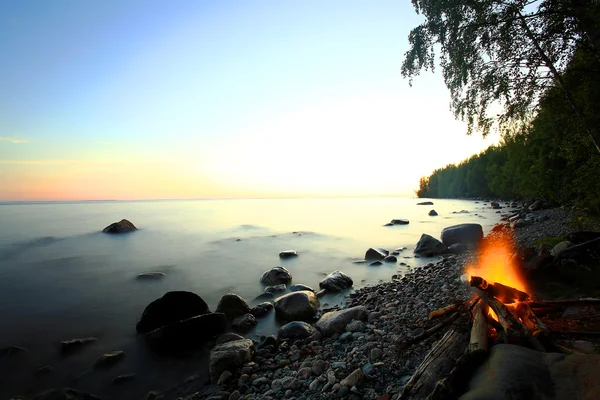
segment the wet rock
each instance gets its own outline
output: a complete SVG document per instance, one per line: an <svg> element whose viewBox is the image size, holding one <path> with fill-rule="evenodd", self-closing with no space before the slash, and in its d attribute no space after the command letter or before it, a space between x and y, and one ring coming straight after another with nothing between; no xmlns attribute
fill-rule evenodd
<svg viewBox="0 0 600 400"><path fill-rule="evenodd" d="M365 260L380 260L382 259L389 254L389 251L385 249L379 248L369 248L365 254Z"/></svg>
<svg viewBox="0 0 600 400"><path fill-rule="evenodd" d="M320 288L332 293L343 291L353 286L353 280L349 276L338 270L331 273L324 278L319 284Z"/></svg>
<svg viewBox="0 0 600 400"><path fill-rule="evenodd" d="M418 205L434 205L434 203L430 201L424 201L426 202L420 202L416 204Z"/></svg>
<svg viewBox="0 0 600 400"><path fill-rule="evenodd" d="M93 337L83 338L73 339L65 341L60 341L60 349L63 354L68 354L80 350L84 346L97 341L97 338Z"/></svg>
<svg viewBox="0 0 600 400"><path fill-rule="evenodd" d="M216 312L225 314L228 319L232 320L237 317L250 313L250 308L244 299L236 294L228 293L223 296L219 302L217 306Z"/></svg>
<svg viewBox="0 0 600 400"><path fill-rule="evenodd" d="M234 333L225 333L221 335L216 339L216 344L220 344L236 340L244 339L244 337Z"/></svg>
<svg viewBox="0 0 600 400"><path fill-rule="evenodd" d="M391 222L391 224L396 225L405 225L409 224L409 220L405 219L392 219Z"/></svg>
<svg viewBox="0 0 600 400"><path fill-rule="evenodd" d="M263 293L252 300L253 303L259 302L270 301L274 300L274 294L269 292L264 292L266 293Z"/></svg>
<svg viewBox="0 0 600 400"><path fill-rule="evenodd" d="M330 336L336 333L343 332L348 324L353 320L359 320L363 321L367 319L368 312L366 306L357 306L341 310L326 313L316 322L315 327L325 336Z"/></svg>
<svg viewBox="0 0 600 400"><path fill-rule="evenodd" d="M112 352L106 353L99 357L95 363L95 367L100 368L105 368L110 367L116 364L120 361L125 357L125 353L122 351L114 351Z"/></svg>
<svg viewBox="0 0 600 400"><path fill-rule="evenodd" d="M135 374L124 374L126 375L121 375L117 376L112 380L113 384L118 385L125 383L134 379L135 378Z"/></svg>
<svg viewBox="0 0 600 400"><path fill-rule="evenodd" d="M226 316L222 313L210 313L197 316L158 328L144 335L149 346L160 352L173 352L186 351L195 347L224 333L227 325Z"/></svg>
<svg viewBox="0 0 600 400"><path fill-rule="evenodd" d="M5 357L10 357L14 356L18 354L27 352L28 351L24 348L19 346L10 346L0 349L0 358Z"/></svg>
<svg viewBox="0 0 600 400"><path fill-rule="evenodd" d="M249 331L257 325L257 321L254 315L250 313L234 318L232 324L232 328L236 331L244 333Z"/></svg>
<svg viewBox="0 0 600 400"><path fill-rule="evenodd" d="M264 272L261 278L260 282L265 285L270 285L289 284L292 280L292 276L290 272L284 267L279 266L271 269L271 270Z"/></svg>
<svg viewBox="0 0 600 400"><path fill-rule="evenodd" d="M415 254L426 256L433 256L441 254L446 251L446 247L443 243L431 236L427 234L422 234L422 235L414 250Z"/></svg>
<svg viewBox="0 0 600 400"><path fill-rule="evenodd" d="M76 390L68 388L64 388L62 389L54 389L43 392L35 396L32 400L101 400L100 397Z"/></svg>
<svg viewBox="0 0 600 400"><path fill-rule="evenodd" d="M438 216L438 213L434 210L433 209L429 211L428 215L431 216Z"/></svg>
<svg viewBox="0 0 600 400"><path fill-rule="evenodd" d="M291 292L308 290L309 291L314 292L314 289L306 285L300 284L297 284L293 285L289 288Z"/></svg>
<svg viewBox="0 0 600 400"><path fill-rule="evenodd" d="M389 255L384 258L385 263L386 262L395 262L397 261L397 257L393 255Z"/></svg>
<svg viewBox="0 0 600 400"><path fill-rule="evenodd" d="M163 278L165 275L165 273L161 272L149 272L145 273L141 273L137 275L137 279L144 280L150 280Z"/></svg>
<svg viewBox="0 0 600 400"><path fill-rule="evenodd" d="M315 330L311 325L305 322L301 321L294 321L284 325L279 329L278 334L279 339L303 339L309 337L314 334Z"/></svg>
<svg viewBox="0 0 600 400"><path fill-rule="evenodd" d="M441 231L441 240L444 245L449 246L455 244L478 244L483 238L483 230L481 224L469 223L450 226L445 228Z"/></svg>
<svg viewBox="0 0 600 400"><path fill-rule="evenodd" d="M268 302L264 302L259 304L258 304L251 309L250 312L253 315L257 318L263 317L264 316L268 314L270 310L274 307L272 303Z"/></svg>
<svg viewBox="0 0 600 400"><path fill-rule="evenodd" d="M138 230L131 222L126 219L122 219L121 221L113 223L103 229L102 233L115 234L119 234L132 232Z"/></svg>
<svg viewBox="0 0 600 400"><path fill-rule="evenodd" d="M467 251L468 250L468 246L464 244L460 243L455 243L453 244L448 246L448 252L452 254L461 254Z"/></svg>
<svg viewBox="0 0 600 400"><path fill-rule="evenodd" d="M492 209L500 209L501 207L499 203L493 201L491 202L490 203L490 207L491 205Z"/></svg>
<svg viewBox="0 0 600 400"><path fill-rule="evenodd" d="M149 332L165 325L171 324L181 320L208 313L210 312L207 304L201 297L194 293L185 291L172 291L167 293L162 297L152 302L145 308L139 321L136 325L136 330L141 333Z"/></svg>
<svg viewBox="0 0 600 400"><path fill-rule="evenodd" d="M375 261L369 264L371 266L381 266L383 263L380 261Z"/></svg>
<svg viewBox="0 0 600 400"><path fill-rule="evenodd" d="M225 370L233 371L237 368L241 368L244 364L252 360L254 349L254 345L251 339L244 339L227 342L215 346L211 352L210 356L209 367L211 381L216 382Z"/></svg>
<svg viewBox="0 0 600 400"><path fill-rule="evenodd" d="M276 316L289 321L308 321L313 319L316 315L320 305L318 298L313 292L307 291L299 291L286 294L276 299L275 304Z"/></svg>
<svg viewBox="0 0 600 400"><path fill-rule="evenodd" d="M265 290L265 292L276 294L277 293L285 292L287 288L285 284L279 284L281 285L268 286Z"/></svg>
<svg viewBox="0 0 600 400"><path fill-rule="evenodd" d="M298 256L298 252L294 250L287 250L279 253L279 257L283 259L291 258L296 257Z"/></svg>

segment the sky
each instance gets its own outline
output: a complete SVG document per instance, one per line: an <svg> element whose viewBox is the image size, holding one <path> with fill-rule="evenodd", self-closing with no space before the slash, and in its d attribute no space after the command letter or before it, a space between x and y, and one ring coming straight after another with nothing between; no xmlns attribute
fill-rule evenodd
<svg viewBox="0 0 600 400"><path fill-rule="evenodd" d="M447 164L458 162L496 142L496 137L466 136L466 124L455 120L449 106L451 98L440 73L425 72L410 85L400 74L401 63L408 48L408 31L422 22L409 1L249 1L65 0L43 1L24 0L0 2L0 201L264 197L413 196L420 178Z"/></svg>

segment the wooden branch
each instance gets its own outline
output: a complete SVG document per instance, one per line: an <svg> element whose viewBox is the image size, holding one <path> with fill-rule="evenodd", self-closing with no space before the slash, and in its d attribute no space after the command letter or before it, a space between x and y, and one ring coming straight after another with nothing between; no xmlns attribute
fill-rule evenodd
<svg viewBox="0 0 600 400"><path fill-rule="evenodd" d="M456 313L444 320L433 327L414 337L406 340L398 340L396 343L398 351L402 351L406 349L412 345L420 341L429 337L451 323L452 322L457 320L461 315L460 313L456 312Z"/></svg>
<svg viewBox="0 0 600 400"><path fill-rule="evenodd" d="M487 319L488 307L486 303L480 303L473 309L473 323L470 335L470 341L468 351L471 356L479 358L485 357L488 350L488 323Z"/></svg>
<svg viewBox="0 0 600 400"><path fill-rule="evenodd" d="M523 322L529 332L535 337L546 334L548 332L548 328L546 326L534 313L529 304L525 302L522 302L516 305L516 312Z"/></svg>
<svg viewBox="0 0 600 400"><path fill-rule="evenodd" d="M508 304L518 301L524 301L529 300L529 295L526 293L512 287L498 283L489 283L484 279L474 275L470 280L470 285L486 293L491 297L494 297L502 301L503 303Z"/></svg>
<svg viewBox="0 0 600 400"><path fill-rule="evenodd" d="M564 257L564 256L573 251L578 250L584 249L598 243L599 245L600 243L600 237L575 245L571 246L559 253L559 255L555 258L560 259Z"/></svg>
<svg viewBox="0 0 600 400"><path fill-rule="evenodd" d="M405 386L399 400L407 399L416 400L428 398L435 390L439 380L443 378L452 371L456 364L456 360L466 351L468 344L468 333L454 330L449 330L435 345L427 355Z"/></svg>
<svg viewBox="0 0 600 400"><path fill-rule="evenodd" d="M566 300L560 300L538 301L533 301L529 303L531 308L537 308L557 306L575 306L579 305L583 306L587 305L594 306L600 306L600 300L596 299L570 299Z"/></svg>
<svg viewBox="0 0 600 400"><path fill-rule="evenodd" d="M457 304L452 304L450 305L445 307L437 310L432 311L429 315L429 320L444 316L451 312L456 310L457 308Z"/></svg>

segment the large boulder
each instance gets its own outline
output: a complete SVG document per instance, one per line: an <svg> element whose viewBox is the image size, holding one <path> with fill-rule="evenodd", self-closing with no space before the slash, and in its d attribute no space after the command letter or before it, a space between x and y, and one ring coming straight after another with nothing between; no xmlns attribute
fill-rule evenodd
<svg viewBox="0 0 600 400"><path fill-rule="evenodd" d="M260 280L262 284L266 285L270 285L289 284L292 280L292 276L290 272L284 267L279 266L271 269L271 270L264 272Z"/></svg>
<svg viewBox="0 0 600 400"><path fill-rule="evenodd" d="M444 245L449 246L457 243L460 244L478 244L483 238L483 230L481 224L471 223L464 223L444 228L441 233L441 240Z"/></svg>
<svg viewBox="0 0 600 400"><path fill-rule="evenodd" d="M195 293L184 291L172 291L167 293L162 297L152 302L145 308L139 321L136 326L136 330L141 333L145 333L153 330L165 325L171 324L181 320L208 313L210 312L209 308L205 301Z"/></svg>
<svg viewBox="0 0 600 400"><path fill-rule="evenodd" d="M338 292L350 288L353 284L353 280L349 276L338 270L336 270L325 277L319 284L320 288L326 290L330 292Z"/></svg>
<svg viewBox="0 0 600 400"><path fill-rule="evenodd" d="M100 397L69 388L64 388L60 389L54 389L45 391L35 396L32 400L101 400Z"/></svg>
<svg viewBox="0 0 600 400"><path fill-rule="evenodd" d="M251 339L242 339L240 340L235 340L216 345L211 352L210 356L209 367L210 377L213 382L217 382L219 378L224 371L232 371L237 368L241 368L244 364L251 361L254 351L254 345Z"/></svg>
<svg viewBox="0 0 600 400"><path fill-rule="evenodd" d="M246 301L241 297L235 294L229 293L223 296L219 302L217 306L216 312L224 313L229 320L232 320L237 317L250 313L250 308Z"/></svg>
<svg viewBox="0 0 600 400"><path fill-rule="evenodd" d="M365 260L380 260L382 259L389 254L389 251L385 249L379 248L369 248L365 254Z"/></svg>
<svg viewBox="0 0 600 400"><path fill-rule="evenodd" d="M148 344L157 351L174 352L183 351L194 348L224 333L226 329L227 323L225 315L221 313L209 313L183 320L164 326L147 333L145 336Z"/></svg>
<svg viewBox="0 0 600 400"><path fill-rule="evenodd" d="M316 315L320 306L320 302L314 293L309 291L296 291L280 297L275 300L275 306L276 316L289 321L311 321Z"/></svg>
<svg viewBox="0 0 600 400"><path fill-rule="evenodd" d="M312 335L316 330L309 324L305 322L301 321L293 321L282 326L279 330L277 336L281 339L303 339L308 337Z"/></svg>
<svg viewBox="0 0 600 400"><path fill-rule="evenodd" d="M103 233L116 234L133 232L138 229L131 222L126 219L122 219L121 221L113 223L103 229Z"/></svg>
<svg viewBox="0 0 600 400"><path fill-rule="evenodd" d="M334 334L343 332L348 324L353 320L366 321L368 314L367 308L364 306L357 306L337 311L333 311L323 314L320 319L316 322L315 327L325 336L329 336Z"/></svg>
<svg viewBox="0 0 600 400"><path fill-rule="evenodd" d="M422 255L428 257L438 255L444 253L447 249L445 245L441 242L435 238L427 234L422 234L422 235L414 250L414 254Z"/></svg>

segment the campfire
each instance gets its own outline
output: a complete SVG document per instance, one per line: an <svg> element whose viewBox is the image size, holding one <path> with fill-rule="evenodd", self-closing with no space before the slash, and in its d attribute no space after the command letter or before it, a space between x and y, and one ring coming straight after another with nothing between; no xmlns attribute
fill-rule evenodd
<svg viewBox="0 0 600 400"><path fill-rule="evenodd" d="M535 301L519 266L515 264L513 257L514 250L510 236L504 235L492 240L488 239L482 244L478 261L472 265L468 265L462 279L470 286L473 294L467 301L454 303L430 313L429 320L445 318L416 337L398 340L397 349L402 352L412 345L448 327L446 334L434 345L430 352L406 385L401 399L418 398L445 398L455 394L456 381L468 379L467 375L486 358L490 347L500 343L522 345L541 352L554 351L572 354L572 350L564 347L553 340L557 334L563 335L598 334L598 332L552 331L536 314L546 315L549 310L561 310L566 306L600 306L600 300Z"/></svg>

